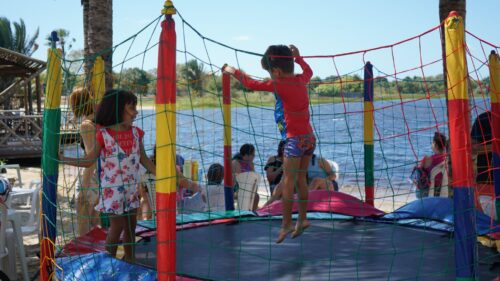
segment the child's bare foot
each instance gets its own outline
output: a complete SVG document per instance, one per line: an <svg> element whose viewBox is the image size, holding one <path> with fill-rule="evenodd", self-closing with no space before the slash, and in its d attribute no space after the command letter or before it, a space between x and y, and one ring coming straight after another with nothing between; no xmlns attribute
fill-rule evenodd
<svg viewBox="0 0 500 281"><path fill-rule="evenodd" d="M301 222L297 221L296 225L295 230L292 234L291 238L293 239L301 235L304 231L306 229L310 226L310 222L307 220L305 220Z"/></svg>
<svg viewBox="0 0 500 281"><path fill-rule="evenodd" d="M294 228L291 226L287 226L289 227L282 227L280 230L280 231L277 241L276 239L276 244L278 244L284 241L284 240L288 234L294 231Z"/></svg>

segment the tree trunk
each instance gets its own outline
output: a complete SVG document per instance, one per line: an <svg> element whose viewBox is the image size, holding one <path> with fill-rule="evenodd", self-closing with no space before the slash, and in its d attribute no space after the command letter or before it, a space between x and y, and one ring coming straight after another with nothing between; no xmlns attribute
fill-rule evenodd
<svg viewBox="0 0 500 281"><path fill-rule="evenodd" d="M40 76L36 76L36 89L37 107L37 113L40 114L41 114L42 110L41 109L41 101L42 91L40 81Z"/></svg>
<svg viewBox="0 0 500 281"><path fill-rule="evenodd" d="M101 55L105 63L105 67L106 79L105 83L107 91L113 87L112 82L112 51L113 43L112 36L113 38L112 19L112 0L86 0L89 2L88 33L86 34L88 37L89 54L93 57L97 55Z"/></svg>
<svg viewBox="0 0 500 281"><path fill-rule="evenodd" d="M88 41L89 37L88 32L89 34L89 0L81 0L81 4L83 7L83 23L84 45L84 54L85 58L90 55L90 50ZM85 75L87 78L89 74L92 66L91 62L89 60L85 59L84 63L84 67Z"/></svg>

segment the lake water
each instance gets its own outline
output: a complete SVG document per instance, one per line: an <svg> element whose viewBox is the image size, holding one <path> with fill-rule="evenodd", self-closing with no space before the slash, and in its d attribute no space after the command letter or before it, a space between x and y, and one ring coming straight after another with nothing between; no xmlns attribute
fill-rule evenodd
<svg viewBox="0 0 500 281"><path fill-rule="evenodd" d="M448 135L446 105L445 99L420 100L375 102L374 152L375 156L375 186L409 189L411 185L408 180L414 166L424 155L432 153L431 148L432 137L437 130ZM314 105L310 108L313 126L318 139L317 154L337 162L340 167L340 185L364 186L363 115L363 103L359 102ZM177 111L177 152L187 159L197 160L204 174L211 163L223 163L223 141L222 108L214 109L198 109ZM232 148L233 154L239 151L239 147L245 143L253 143L256 148L255 166L257 171L264 175L263 168L269 156L275 154L280 137L273 116L273 107L240 107L232 109ZM135 123L145 131L145 147L151 155L155 140L155 110L145 109L140 111Z"/></svg>
<svg viewBox="0 0 500 281"><path fill-rule="evenodd" d="M375 156L375 173L376 185L406 185L410 186L407 180L416 161L426 154L430 154L432 136L437 129L447 134L446 101L441 99L412 101L403 104L399 101L375 102L375 140L374 144ZM363 105L360 101L350 103L324 104L311 107L312 123L318 138L318 146L315 153L336 161L340 166L341 173L340 184L364 185L363 118ZM177 151L186 159L195 159L200 163L200 167L207 169L210 164L216 162L223 163L223 142L222 109L200 109L179 111L177 117ZM237 152L243 143L253 143L256 148L255 162L257 171L262 173L268 157L276 153L279 136L274 120L272 108L241 107L232 109L233 134L232 138L233 154ZM143 110L136 123L146 132L145 141L146 149L154 146L155 130L154 110Z"/></svg>

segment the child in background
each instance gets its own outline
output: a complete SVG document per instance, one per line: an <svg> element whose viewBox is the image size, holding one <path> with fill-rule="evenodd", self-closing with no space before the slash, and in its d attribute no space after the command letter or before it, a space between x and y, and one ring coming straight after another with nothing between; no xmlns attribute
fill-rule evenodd
<svg viewBox="0 0 500 281"><path fill-rule="evenodd" d="M92 166L84 169L80 180L80 184L76 198L76 208L78 228L78 235L82 236L89 232L94 227L100 225L100 220L99 213L94 208L97 203L99 198L98 194L99 186L95 162ZM80 134L81 140L80 144L85 153L89 153L95 144L96 126L94 122L94 103L90 90L83 88L74 89L69 98L70 107L75 117L81 121L80 126Z"/></svg>
<svg viewBox="0 0 500 281"><path fill-rule="evenodd" d="M309 66L300 56L299 50L295 46L273 45L268 47L261 61L261 66L271 75L271 80L263 81L254 80L239 70L227 65L223 66L223 71L233 75L248 89L255 91L275 92L282 101L286 126L286 142L284 156L283 221L276 243L281 243L290 232L293 238L299 236L310 224L306 218L308 194L306 174L308 166L316 145L316 140L310 123L309 102L307 87L313 73ZM295 186L298 190L299 200L299 218L294 228L292 225L292 203ZM303 74L294 75L294 57L296 63L301 66Z"/></svg>
<svg viewBox="0 0 500 281"><path fill-rule="evenodd" d="M447 160L446 157L447 139L445 135L438 132L435 132L431 146L432 152L433 150L433 155L429 156L425 155L418 166L420 174L416 180L418 184L417 185L417 198L420 198L429 196L429 184L430 182L429 177L433 168ZM435 186L441 187L443 176L442 174L437 174L435 180Z"/></svg>
<svg viewBox="0 0 500 281"><path fill-rule="evenodd" d="M224 169L222 165L218 163L213 163L209 168L207 174L207 185L202 189L203 199L206 203L205 207L205 211L211 212L220 211L225 211L224 187L222 183L224 175Z"/></svg>
<svg viewBox="0 0 500 281"><path fill-rule="evenodd" d="M236 176L241 173L251 172L255 172L255 167L253 162L255 157L255 147L251 144L246 143L241 146L239 152L232 159L232 171L234 176L235 188L235 195L237 199L239 190L239 186L237 181ZM254 199L252 210L256 210L258 208L258 204L260 199L258 192L255 192Z"/></svg>
<svg viewBox="0 0 500 281"><path fill-rule="evenodd" d="M106 249L112 256L116 256L117 247L122 233L124 233L124 261L134 262L135 258L134 252L136 219L136 212L139 205L139 196L137 188L141 181L139 170L141 163L150 173L155 174L155 166L145 153L143 139L144 132L139 128L132 125L138 113L136 108L137 98L133 93L122 90L110 90L105 93L96 116L96 122L98 126L95 146L82 158L71 158L60 155L60 160L67 164L82 167L90 167L99 159L99 172L101 190L99 196L99 204L94 208L98 211L109 215L110 225L106 240Z"/></svg>

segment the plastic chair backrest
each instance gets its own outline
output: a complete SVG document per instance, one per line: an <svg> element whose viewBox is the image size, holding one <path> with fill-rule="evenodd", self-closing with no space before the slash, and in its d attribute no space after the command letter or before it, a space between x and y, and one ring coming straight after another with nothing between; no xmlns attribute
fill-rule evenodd
<svg viewBox="0 0 500 281"><path fill-rule="evenodd" d="M40 217L39 219L40 211L40 200L41 184L39 183L33 183L29 185L31 189L34 184L35 188L35 189L31 197L31 204L30 213L28 221L28 225L31 225L36 224L36 226L39 226L40 222Z"/></svg>
<svg viewBox="0 0 500 281"><path fill-rule="evenodd" d="M7 208L4 204L0 204L0 259L6 256L7 256L8 253L6 249L6 238L7 218ZM1 263L0 262L0 266L1 268ZM5 269L2 268L4 271Z"/></svg>
<svg viewBox="0 0 500 281"><path fill-rule="evenodd" d="M237 198L238 205L238 209L243 210L252 210L255 196L260 179L260 175L254 172L244 172L246 173L241 173L236 176L236 180L239 186Z"/></svg>
<svg viewBox="0 0 500 281"><path fill-rule="evenodd" d="M203 185L202 188L202 192L206 199L206 206L205 210L214 212L215 211L223 211L225 210L225 206L224 187L221 183L217 185Z"/></svg>
<svg viewBox="0 0 500 281"><path fill-rule="evenodd" d="M17 180L14 184L15 187L16 185L20 188L24 187L23 186L22 178L21 176L20 165L18 164L3 164L5 165L0 165L0 170L1 168L10 169L15 169L17 174Z"/></svg>
<svg viewBox="0 0 500 281"><path fill-rule="evenodd" d="M434 197L436 185L435 187L435 180L437 175L442 174L442 180L440 188L440 193L437 197L448 197L448 175L446 167L446 162L442 162L434 167L430 172L430 176L429 197Z"/></svg>
<svg viewBox="0 0 500 281"><path fill-rule="evenodd" d="M339 178L339 167L338 163L334 162L336 161L328 160L327 158L327 161L330 165L331 166L334 173L335 173L337 181Z"/></svg>
<svg viewBox="0 0 500 281"><path fill-rule="evenodd" d="M142 183L146 185L148 189L148 193L149 199L153 213L154 212L156 211L156 188L155 186L156 180L155 176L149 173L147 173L143 175L142 179Z"/></svg>

